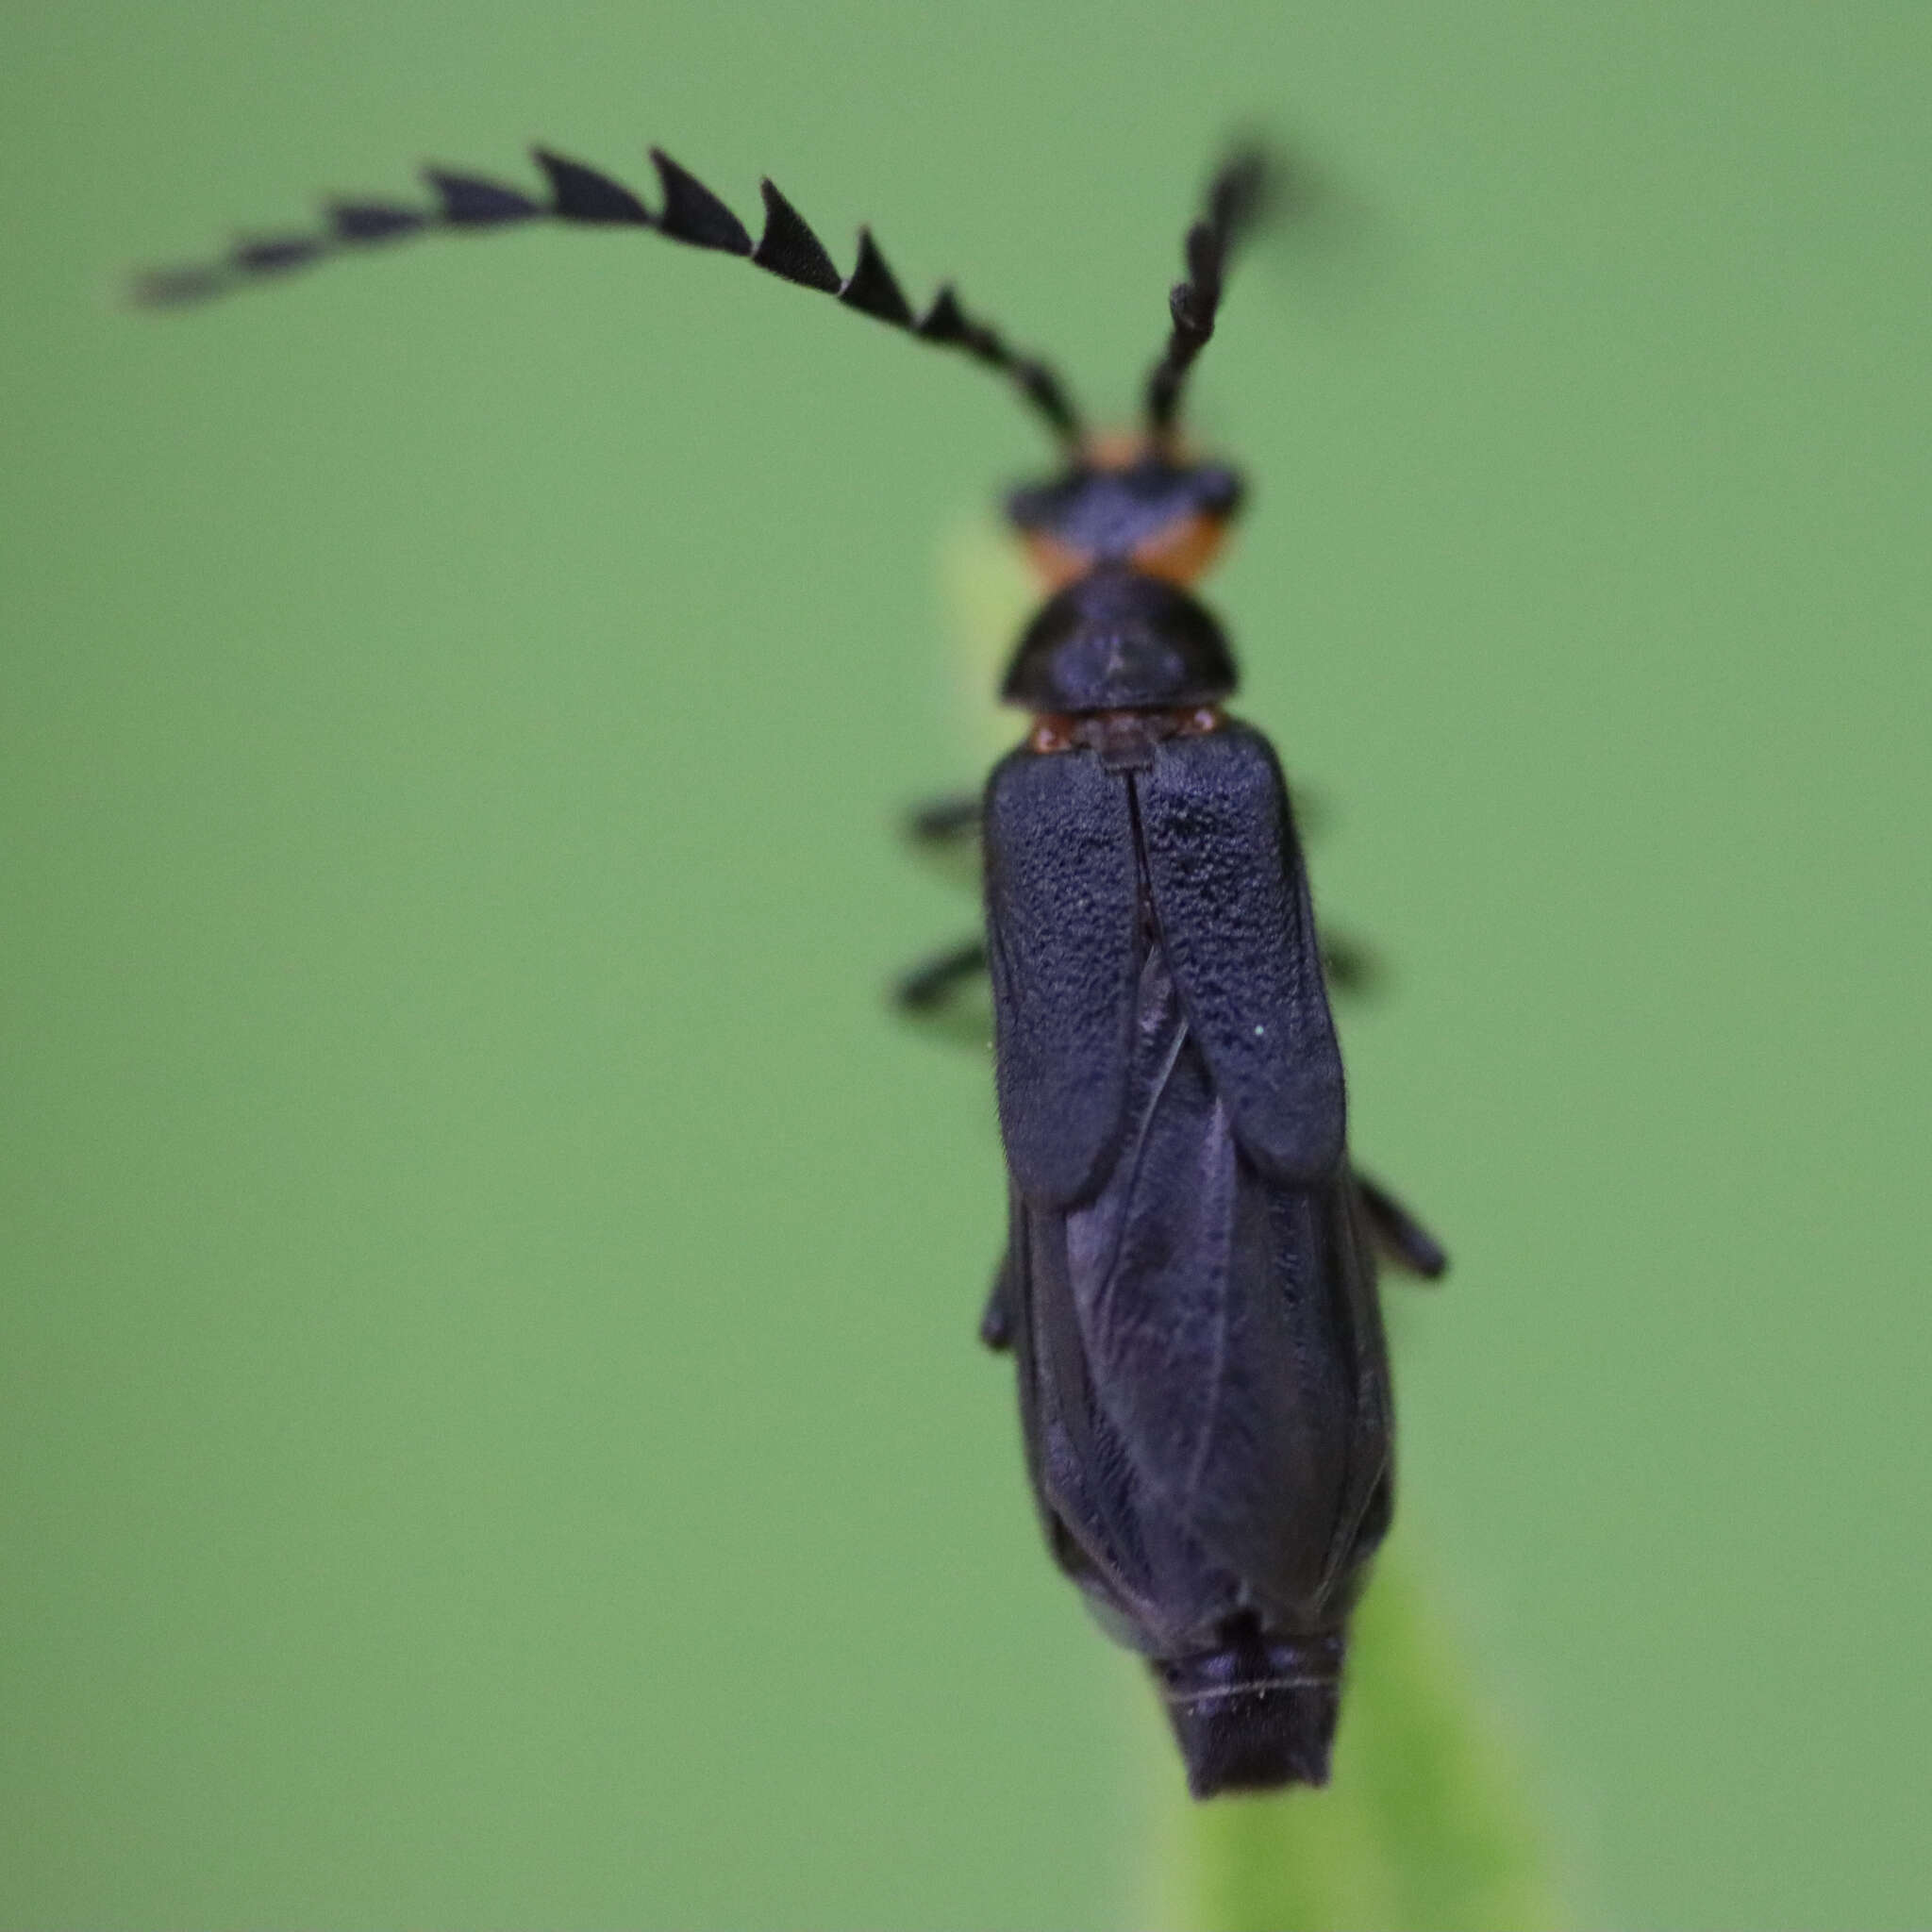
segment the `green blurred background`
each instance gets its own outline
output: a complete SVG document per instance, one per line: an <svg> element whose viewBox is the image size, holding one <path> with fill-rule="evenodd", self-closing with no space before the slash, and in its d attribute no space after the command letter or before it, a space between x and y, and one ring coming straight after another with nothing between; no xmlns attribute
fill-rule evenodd
<svg viewBox="0 0 1932 1932"><path fill-rule="evenodd" d="M1682 1926L1924 1925L1928 1724L1925 854L1932 475L1932 12L1874 5L939 8L192 3L0 17L4 360L0 1259L0 1923L41 1925L1124 1926L1142 1909L1149 1822L1178 1803L1136 1680L1047 1567L1023 1493L1008 1374L971 1341L1003 1210L985 1068L893 1028L880 985L972 911L893 849L893 809L979 769L944 636L942 541L1041 453L1029 425L985 378L735 264L637 237L541 233L419 245L181 318L121 313L118 273L302 217L315 189L404 190L422 157L517 175L532 137L631 176L658 140L751 213L768 168L843 258L866 217L914 291L944 275L1116 412L1157 342L1189 202L1225 131L1259 120L1300 139L1341 190L1330 233L1263 252L1201 371L1199 423L1253 468L1254 515L1215 591L1245 656L1246 708L1336 809L1314 859L1323 905L1395 961L1391 996L1346 1021L1357 1145L1441 1225L1457 1266L1440 1297L1395 1291L1408 1543L1536 1786L1590 1923Z"/></svg>

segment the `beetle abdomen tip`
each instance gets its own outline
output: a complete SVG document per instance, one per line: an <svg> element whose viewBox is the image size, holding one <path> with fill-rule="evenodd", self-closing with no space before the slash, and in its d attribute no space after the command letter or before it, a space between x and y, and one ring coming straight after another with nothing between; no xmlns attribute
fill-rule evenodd
<svg viewBox="0 0 1932 1932"><path fill-rule="evenodd" d="M1258 1790L1296 1784L1325 1786L1339 1709L1343 1640L1339 1632L1291 1641L1245 1634L1223 1650L1175 1660L1155 1660L1152 1666L1187 1765L1190 1791L1198 1800L1225 1791Z"/></svg>

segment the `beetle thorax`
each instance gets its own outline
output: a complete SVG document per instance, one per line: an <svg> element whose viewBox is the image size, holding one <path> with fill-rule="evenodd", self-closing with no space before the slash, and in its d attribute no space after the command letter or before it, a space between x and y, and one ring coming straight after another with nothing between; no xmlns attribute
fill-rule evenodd
<svg viewBox="0 0 1932 1932"><path fill-rule="evenodd" d="M1238 678L1234 659L1222 628L1208 608L1181 587L1124 564L1100 565L1070 582L1041 608L1020 641L1002 688L1002 699L1043 716L1078 716L1130 710L1183 713L1216 705L1233 691Z"/></svg>

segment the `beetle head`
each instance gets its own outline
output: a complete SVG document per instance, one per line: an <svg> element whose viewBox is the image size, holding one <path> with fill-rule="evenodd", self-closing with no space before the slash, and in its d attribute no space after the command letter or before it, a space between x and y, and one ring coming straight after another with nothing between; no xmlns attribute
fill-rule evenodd
<svg viewBox="0 0 1932 1932"><path fill-rule="evenodd" d="M1101 565L1118 565L1182 586L1194 582L1211 563L1242 500L1244 486L1239 473L1223 464L1188 459L1151 439L1124 439L1088 444L1066 469L1048 480L1015 489L1005 502L1008 520L1024 540L1030 560L1048 589L1058 589Z"/></svg>

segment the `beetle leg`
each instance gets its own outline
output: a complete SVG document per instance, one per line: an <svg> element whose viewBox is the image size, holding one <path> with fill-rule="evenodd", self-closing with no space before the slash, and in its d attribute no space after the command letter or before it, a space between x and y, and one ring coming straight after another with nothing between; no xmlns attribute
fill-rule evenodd
<svg viewBox="0 0 1932 1932"><path fill-rule="evenodd" d="M979 837L981 808L980 795L976 792L949 792L923 802L907 812L904 824L907 837L917 846L937 845L945 846Z"/></svg>
<svg viewBox="0 0 1932 1932"><path fill-rule="evenodd" d="M981 800L977 792L946 793L915 806L905 814L901 829L918 857L941 874L959 884L976 888L980 873Z"/></svg>
<svg viewBox="0 0 1932 1932"><path fill-rule="evenodd" d="M891 989L891 1003L903 1017L959 1043L984 1050L991 1037L986 947L983 939L975 937L921 960L901 974Z"/></svg>
<svg viewBox="0 0 1932 1932"><path fill-rule="evenodd" d="M1374 993L1380 989L1385 974L1384 963L1372 946L1355 938L1324 927L1319 935L1324 975L1331 991L1352 995Z"/></svg>
<svg viewBox="0 0 1932 1932"><path fill-rule="evenodd" d="M965 983L984 974L988 967L985 941L976 936L923 959L904 972L894 983L891 995L894 1006L903 1012L917 1015L939 1012L954 1000Z"/></svg>
<svg viewBox="0 0 1932 1932"><path fill-rule="evenodd" d="M1396 1197L1357 1167L1353 1170L1357 1197L1377 1249L1402 1272L1432 1282L1441 1278L1448 1268L1448 1258L1442 1247Z"/></svg>
<svg viewBox="0 0 1932 1932"><path fill-rule="evenodd" d="M1008 1265L1004 1257L996 1272L978 1326L978 1337L982 1344L991 1351L1000 1353L1008 1351L1012 1345L1014 1318L1009 1291Z"/></svg>

